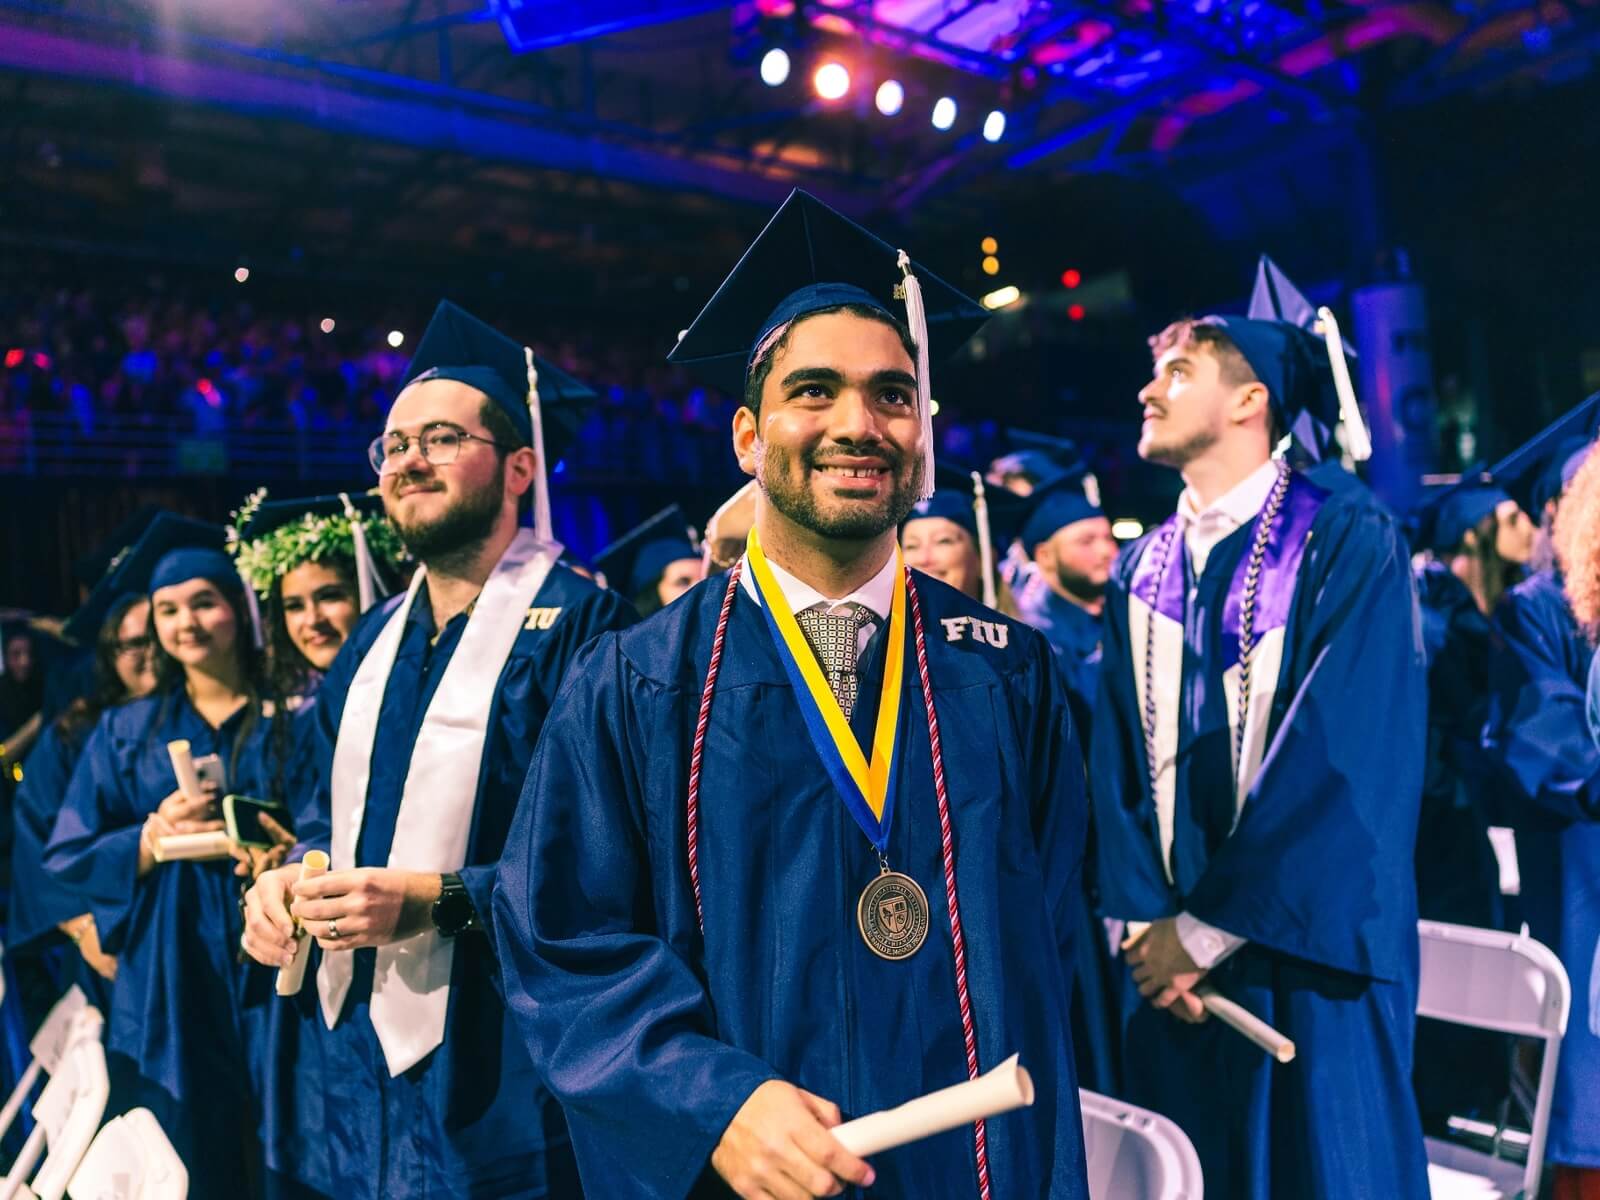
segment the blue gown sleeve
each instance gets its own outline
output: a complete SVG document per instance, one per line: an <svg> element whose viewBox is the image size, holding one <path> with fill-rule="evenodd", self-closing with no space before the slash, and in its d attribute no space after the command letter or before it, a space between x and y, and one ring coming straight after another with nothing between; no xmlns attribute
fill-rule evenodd
<svg viewBox="0 0 1600 1200"><path fill-rule="evenodd" d="M1586 685L1585 702L1585 709L1588 728L1592 740L1600 749L1600 654L1592 659Z"/></svg>
<svg viewBox="0 0 1600 1200"><path fill-rule="evenodd" d="M1490 699L1483 744L1517 800L1530 802L1550 818L1562 822L1600 819L1600 752L1588 729L1585 694L1567 660L1579 633L1559 590L1536 577L1506 595L1497 613L1489 663Z"/></svg>
<svg viewBox="0 0 1600 1200"><path fill-rule="evenodd" d="M671 886L652 877L650 848L663 834L647 821L640 720L615 634L596 640L572 665L535 755L501 864L494 905L506 1000L554 1094L564 1107L578 1156L601 1155L631 1175L629 1195L644 1200L679 1200L692 1190L730 1120L756 1087L778 1074L766 1063L717 1039L706 990L685 957L661 935L656 918L657 891Z"/></svg>
<svg viewBox="0 0 1600 1200"><path fill-rule="evenodd" d="M128 791L124 765L132 751L113 730L114 710L102 716L77 765L45 851L45 870L62 886L78 896L95 918L100 942L106 954L120 953L136 890L138 853L143 821Z"/></svg>
<svg viewBox="0 0 1600 1200"><path fill-rule="evenodd" d="M1406 978L1415 943L1415 893L1393 883L1411 878L1426 747L1427 679L1415 587L1404 544L1390 516L1368 507L1343 504L1336 498L1313 529L1284 653L1299 682L1288 697L1278 696L1282 714L1236 826L1212 857L1184 905L1196 918L1274 950L1342 971L1389 980Z"/></svg>
<svg viewBox="0 0 1600 1200"><path fill-rule="evenodd" d="M14 951L53 933L59 924L86 913L86 903L45 871L45 851L81 748L51 725L26 759L24 777L15 797L11 902L6 933L6 948Z"/></svg>

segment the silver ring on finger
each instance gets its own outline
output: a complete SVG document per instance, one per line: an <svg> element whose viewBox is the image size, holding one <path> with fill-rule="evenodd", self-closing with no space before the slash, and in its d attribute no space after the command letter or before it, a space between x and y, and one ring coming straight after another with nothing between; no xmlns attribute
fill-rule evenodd
<svg viewBox="0 0 1600 1200"><path fill-rule="evenodd" d="M338 940L341 935L337 926L337 920L333 919L328 922L327 937L331 940Z"/></svg>

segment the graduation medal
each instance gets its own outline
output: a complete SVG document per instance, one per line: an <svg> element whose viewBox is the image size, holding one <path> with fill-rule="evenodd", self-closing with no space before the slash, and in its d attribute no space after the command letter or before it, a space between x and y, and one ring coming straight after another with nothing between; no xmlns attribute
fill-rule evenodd
<svg viewBox="0 0 1600 1200"><path fill-rule="evenodd" d="M924 944L930 926L926 895L911 877L890 869L886 854L893 814L896 733L902 703L906 629L906 573L896 548L897 582L891 605L886 660L870 763L864 755L761 550L756 531L752 528L748 540L748 559L762 602L762 610L800 707L813 744L850 813L877 851L881 872L863 891L857 905L858 928L867 947L882 958L899 961L912 955Z"/></svg>

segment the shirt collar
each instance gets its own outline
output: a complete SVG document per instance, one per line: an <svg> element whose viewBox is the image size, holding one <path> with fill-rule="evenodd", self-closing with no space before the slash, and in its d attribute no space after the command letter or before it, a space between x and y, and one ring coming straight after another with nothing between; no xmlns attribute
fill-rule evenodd
<svg viewBox="0 0 1600 1200"><path fill-rule="evenodd" d="M1199 509L1192 491L1187 487L1179 498L1177 513L1180 523L1186 525L1206 525L1227 524L1237 528L1252 520L1265 504L1277 479L1278 463L1270 458L1227 492L1204 509Z"/></svg>
<svg viewBox="0 0 1600 1200"><path fill-rule="evenodd" d="M887 620L892 606L898 556L891 553L881 569L857 590L839 599L827 597L786 570L769 555L767 563L793 613L803 612L819 604L832 608L847 604L856 604L869 609L880 622ZM741 572L741 584L752 599L760 601L753 574L746 562Z"/></svg>

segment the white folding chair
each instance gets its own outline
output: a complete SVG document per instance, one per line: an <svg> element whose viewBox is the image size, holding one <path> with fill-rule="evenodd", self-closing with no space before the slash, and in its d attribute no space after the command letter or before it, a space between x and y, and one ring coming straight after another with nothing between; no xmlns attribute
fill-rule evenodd
<svg viewBox="0 0 1600 1200"><path fill-rule="evenodd" d="M1177 1124L1160 1114L1090 1091L1079 1089L1090 1200L1203 1200L1203 1186L1200 1162L1192 1143Z"/></svg>
<svg viewBox="0 0 1600 1200"><path fill-rule="evenodd" d="M1530 1085L1514 1071L1512 1095L1530 1118L1526 1163L1520 1165L1497 1154L1433 1138L1427 1139L1430 1184L1433 1200L1491 1200L1538 1196L1561 1042L1566 1029L1570 1004L1569 980L1561 962L1548 947L1524 935L1420 920L1420 982L1417 1012L1422 1017L1543 1041L1543 1053L1537 1081ZM1503 1128L1495 1131L1495 1150L1502 1145Z"/></svg>
<svg viewBox="0 0 1600 1200"><path fill-rule="evenodd" d="M155 1116L146 1108L136 1108L108 1122L94 1139L66 1190L71 1200L187 1200L188 1173Z"/></svg>
<svg viewBox="0 0 1600 1200"><path fill-rule="evenodd" d="M8 1131L25 1104L41 1074L48 1075L54 1072L65 1050L77 1014L89 1008L86 996L75 983L63 995L52 1008L30 1041L31 1061L0 1111L0 1137Z"/></svg>
<svg viewBox="0 0 1600 1200"><path fill-rule="evenodd" d="M0 1187L0 1200L11 1200L18 1196L50 1200L63 1200L67 1183L93 1139L103 1118L110 1092L101 1033L102 1021L96 1009L85 1007L73 1019L65 1052L32 1110L36 1125ZM30 1187L27 1181L42 1154L46 1154Z"/></svg>

